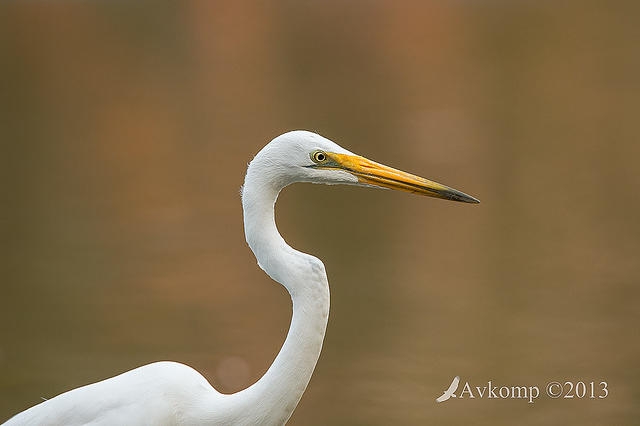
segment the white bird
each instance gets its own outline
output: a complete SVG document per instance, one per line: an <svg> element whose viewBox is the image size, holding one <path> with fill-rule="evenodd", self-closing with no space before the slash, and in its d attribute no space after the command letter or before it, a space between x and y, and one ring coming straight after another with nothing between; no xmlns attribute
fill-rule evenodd
<svg viewBox="0 0 640 426"><path fill-rule="evenodd" d="M456 398L455 392L457 389L460 381L460 377L459 376L455 376L452 381L449 387L443 393L440 397L436 398L436 402L440 403L446 401L452 397Z"/></svg>
<svg viewBox="0 0 640 426"><path fill-rule="evenodd" d="M242 190L242 200L246 241L255 255L259 265L271 278L284 286L292 297L293 313L289 331L282 347L269 369L255 384L234 394L221 394L196 370L183 364L167 361L151 363L105 380L68 391L19 413L6 422L5 426L26 425L254 425L279 425L287 422L305 391L321 351L329 313L329 288L324 265L319 259L296 250L287 244L278 232L274 218L274 205L280 191L289 184L300 182L370 186L395 189L440 198L478 204L475 198L441 184L382 165L354 154L318 134L305 131L291 131L275 138L261 150L249 164Z"/></svg>

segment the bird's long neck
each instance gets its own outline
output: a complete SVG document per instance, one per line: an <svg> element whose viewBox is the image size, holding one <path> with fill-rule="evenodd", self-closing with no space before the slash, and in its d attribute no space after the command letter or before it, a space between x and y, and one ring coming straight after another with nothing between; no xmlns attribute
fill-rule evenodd
<svg viewBox="0 0 640 426"><path fill-rule="evenodd" d="M275 360L263 377L252 386L236 394L239 400L243 400L243 422L258 424L283 424L288 420L305 390L310 379L320 354L325 333L329 311L329 289L324 267L321 261L314 257L295 250L286 243L277 230L274 217L274 206L280 188L259 183L253 184L250 167L243 191L243 204L246 239L257 259L260 266L270 277L284 286L291 295L293 306L293 314L290 328L285 341Z"/></svg>

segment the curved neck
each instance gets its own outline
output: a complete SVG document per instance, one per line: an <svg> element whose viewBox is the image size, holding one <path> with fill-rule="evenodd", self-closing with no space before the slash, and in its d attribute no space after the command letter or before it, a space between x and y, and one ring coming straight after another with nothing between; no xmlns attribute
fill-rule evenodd
<svg viewBox="0 0 640 426"><path fill-rule="evenodd" d="M241 410L241 422L249 424L283 424L289 419L308 384L320 354L325 333L329 311L329 288L324 267L321 260L291 248L279 234L274 220L274 205L281 188L270 186L252 178L250 166L242 193L246 238L261 267L270 277L284 286L292 296L293 314L290 328L283 346L271 366L261 379L249 388L229 396L230 401L238 401L236 407Z"/></svg>

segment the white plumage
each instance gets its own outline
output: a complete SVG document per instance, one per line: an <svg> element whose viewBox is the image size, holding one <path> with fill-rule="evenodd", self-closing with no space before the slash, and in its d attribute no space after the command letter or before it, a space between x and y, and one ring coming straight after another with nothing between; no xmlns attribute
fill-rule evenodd
<svg viewBox="0 0 640 426"><path fill-rule="evenodd" d="M295 131L277 137L264 147L249 164L242 192L242 199L246 240L261 267L270 277L284 286L291 295L293 306L291 326L281 350L264 376L250 387L234 394L226 395L217 392L202 375L190 367L176 362L158 362L146 365L105 380L66 392L18 414L7 421L5 426L28 425L229 425L284 424L289 419L308 384L321 351L329 312L329 288L324 266L320 260L290 247L279 234L274 219L274 205L281 189L294 182L308 182L328 184L349 184L390 188L458 201L479 202L474 198L446 186L378 164L353 154L327 139L311 132Z"/></svg>

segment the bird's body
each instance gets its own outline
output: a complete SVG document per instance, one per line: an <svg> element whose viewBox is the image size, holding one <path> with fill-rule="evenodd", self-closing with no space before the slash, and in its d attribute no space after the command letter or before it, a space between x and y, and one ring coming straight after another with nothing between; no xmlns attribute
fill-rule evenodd
<svg viewBox="0 0 640 426"><path fill-rule="evenodd" d="M308 182L330 184L346 184L385 187L458 201L477 202L474 198L446 186L378 164L350 152L316 134L303 131L293 131L277 137L263 148L249 164L242 192L242 198L246 239L260 266L270 277L284 286L291 295L293 307L291 326L281 350L264 376L247 389L228 395L217 392L201 374L184 364L166 361L149 364L108 379L72 390L45 401L9 419L5 426L28 425L216 425L282 425L289 419L308 384L321 351L329 313L329 287L324 266L320 260L290 247L279 234L274 220L274 205L281 189L294 182Z"/></svg>
<svg viewBox="0 0 640 426"><path fill-rule="evenodd" d="M151 424L152 418L162 418L165 424L195 424L184 414L182 405L194 395L206 395L206 398L222 398L197 371L183 364L171 362L155 362L105 380L68 391L19 414L10 420L7 424L42 425L88 425ZM189 408L197 408L197 403Z"/></svg>

